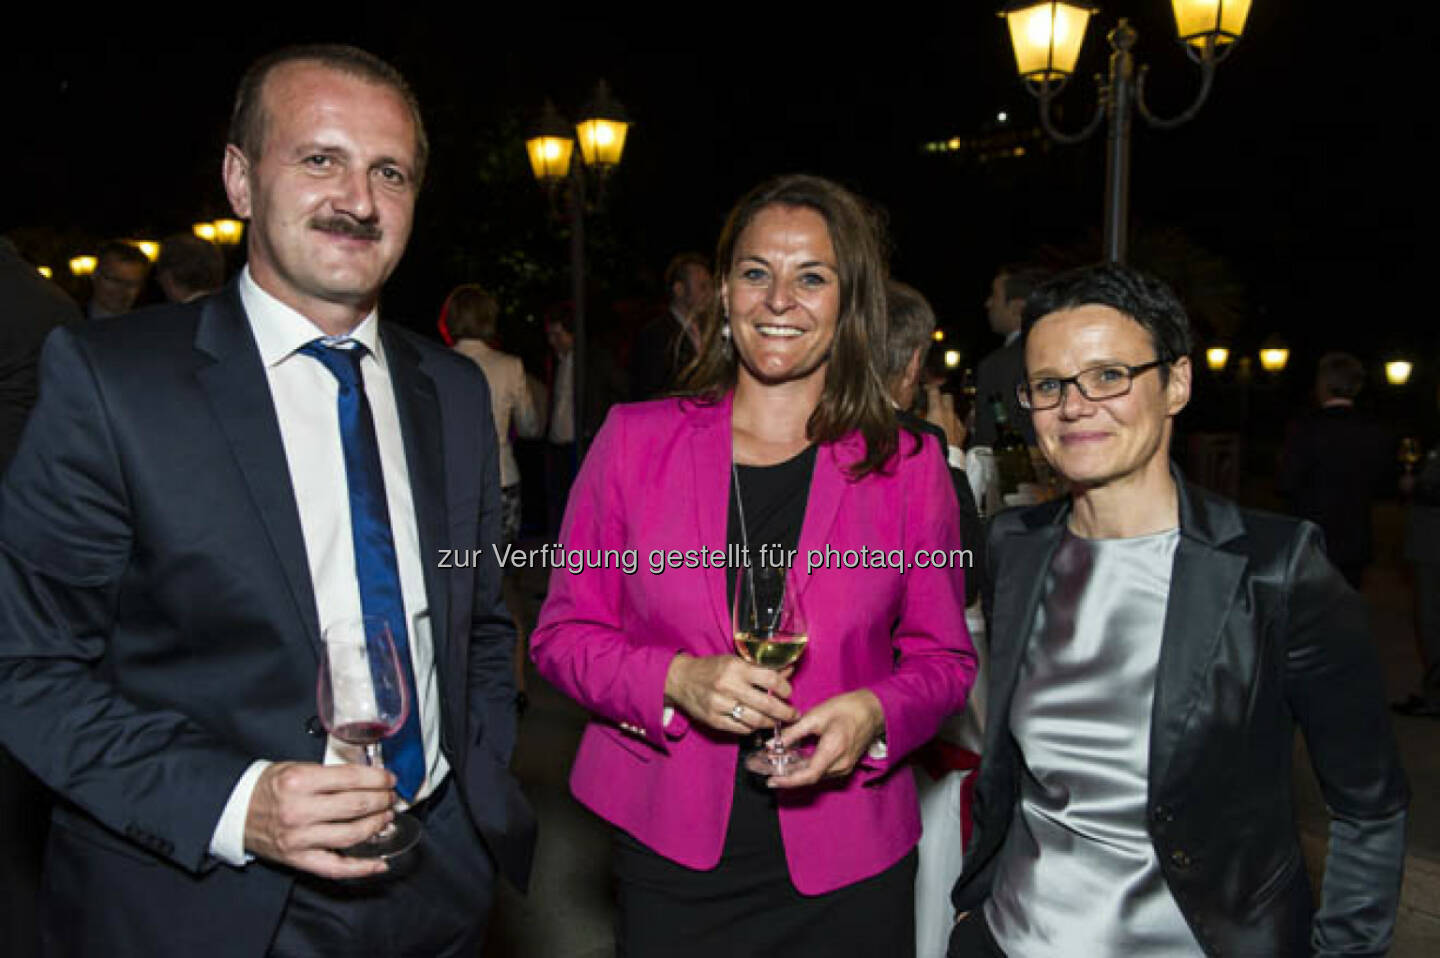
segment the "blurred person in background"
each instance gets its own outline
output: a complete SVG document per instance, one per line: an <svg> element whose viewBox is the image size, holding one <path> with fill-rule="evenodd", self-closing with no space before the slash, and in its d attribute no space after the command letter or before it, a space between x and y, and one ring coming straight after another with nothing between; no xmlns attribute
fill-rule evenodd
<svg viewBox="0 0 1440 958"><path fill-rule="evenodd" d="M186 303L217 291L226 283L224 255L219 247L190 233L179 233L162 240L160 253L155 265L155 277L168 302Z"/></svg>
<svg viewBox="0 0 1440 958"><path fill-rule="evenodd" d="M1029 417L1020 407L1015 397L1015 387L1024 377L1023 355L1019 342L1021 318L1026 298L1033 289L1048 276L1048 271L1026 265L1010 265L1002 268L993 279L985 306L990 329L1005 340L1001 347L982 358L976 368L975 427L971 440L974 445L989 447L996 441L996 421L991 399L998 396L1006 408L1010 425L1018 430L1028 445L1034 446L1035 439Z"/></svg>
<svg viewBox="0 0 1440 958"><path fill-rule="evenodd" d="M53 328L80 320L80 309L56 284L40 275L35 267L21 257L9 240L0 236L0 475L4 474L37 397L37 370L42 345ZM0 747L0 821L8 831L0 847L0 949L0 954L26 956L40 953L36 912L42 859L49 821L50 803L48 791L4 749Z"/></svg>
<svg viewBox="0 0 1440 958"><path fill-rule="evenodd" d="M1354 589L1361 590L1364 570L1373 557L1372 501L1393 486L1397 438L1391 429L1355 407L1367 374L1361 361L1347 352L1328 352L1318 361L1314 386L1315 408L1290 425L1280 459L1276 490L1288 500L1292 514L1317 524L1324 534L1326 553Z"/></svg>
<svg viewBox="0 0 1440 958"><path fill-rule="evenodd" d="M541 417L529 388L523 364L519 358L499 350L499 304L493 295L477 284L458 286L448 297L444 309L448 328L455 338L454 349L474 361L484 373L489 386L491 406L500 453L501 547L515 544L519 536L521 517L521 478L510 440L511 426L519 437L532 438L541 435ZM523 614L525 606L513 574L506 574L503 581L506 603L516 624L515 676L517 692L517 709L523 712L527 699L525 688L525 642L527 630Z"/></svg>
<svg viewBox="0 0 1440 958"><path fill-rule="evenodd" d="M632 346L629 368L630 397L633 402L659 397L675 387L679 374L695 358L698 341L698 328L695 321L698 311L709 304L714 294L713 277L705 257L693 252L683 252L674 256L666 268L664 279L667 292L667 304L665 310L640 329Z"/></svg>
<svg viewBox="0 0 1440 958"><path fill-rule="evenodd" d="M974 558L960 571L965 587L967 627L977 654L977 673L965 709L948 717L934 739L917 751L914 772L923 825L915 890L916 954L933 958L944 953L951 922L950 893L963 868L963 851L971 815L970 804L983 735L984 619L977 601L983 573L979 560L983 532L971 487L963 468L964 429L956 416L953 397L933 387L925 420L908 411L917 405L925 357L932 347L935 316L930 304L917 289L892 279L887 282L888 327L883 372L903 430L919 441L927 434L948 451L951 477L960 511L961 542Z"/></svg>
<svg viewBox="0 0 1440 958"><path fill-rule="evenodd" d="M85 308L87 318L96 319L108 318L126 313L132 310L144 289L151 267L150 262L143 252L133 245L119 240L111 240L103 244L98 254L96 266L91 278L91 296Z"/></svg>

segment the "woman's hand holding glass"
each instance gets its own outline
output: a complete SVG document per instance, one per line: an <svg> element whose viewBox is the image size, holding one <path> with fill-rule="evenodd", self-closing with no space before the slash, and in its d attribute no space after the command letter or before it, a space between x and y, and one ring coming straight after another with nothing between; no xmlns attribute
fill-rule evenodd
<svg viewBox="0 0 1440 958"><path fill-rule="evenodd" d="M777 671L751 665L736 655L693 656L679 652L672 661L667 674L665 686L665 703L684 712L690 720L721 731L744 735L796 720L799 714L787 701L792 691L789 680L793 667Z"/></svg>
<svg viewBox="0 0 1440 958"><path fill-rule="evenodd" d="M807 739L815 739L814 749L808 755L808 764L800 770L769 778L768 785L776 788L792 788L813 785L825 778L842 777L850 775L885 729L883 708L877 696L868 689L859 689L830 698L810 709L784 730L780 740L785 746L792 747Z"/></svg>

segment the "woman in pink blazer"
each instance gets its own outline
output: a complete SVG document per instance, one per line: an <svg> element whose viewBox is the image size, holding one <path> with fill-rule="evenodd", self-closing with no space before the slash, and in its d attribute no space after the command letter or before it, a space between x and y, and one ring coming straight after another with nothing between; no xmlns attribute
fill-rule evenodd
<svg viewBox="0 0 1440 958"><path fill-rule="evenodd" d="M540 673L593 712L571 774L576 798L616 826L617 940L620 955L903 955L913 953L913 851L920 829L913 779L895 766L964 704L976 663L964 624L957 509L942 455L936 444L900 432L871 360L885 345L884 268L878 231L862 202L833 183L813 177L782 177L757 187L732 210L718 247L719 297L701 321L703 348L686 381L690 396L614 408L594 442L571 494L561 539L570 567L555 571L532 643ZM734 653L727 572L714 554L742 541L775 542L793 550L811 639L798 668L778 673L749 665ZM784 738L815 748L805 769L760 782L737 765L743 741L778 721L789 723Z"/></svg>

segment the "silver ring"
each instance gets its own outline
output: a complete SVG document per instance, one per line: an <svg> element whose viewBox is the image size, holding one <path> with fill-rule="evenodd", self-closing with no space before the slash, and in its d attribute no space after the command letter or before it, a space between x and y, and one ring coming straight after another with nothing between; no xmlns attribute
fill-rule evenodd
<svg viewBox="0 0 1440 958"><path fill-rule="evenodd" d="M744 708L742 704L737 702L728 713L730 718L737 722L741 722L744 711Z"/></svg>

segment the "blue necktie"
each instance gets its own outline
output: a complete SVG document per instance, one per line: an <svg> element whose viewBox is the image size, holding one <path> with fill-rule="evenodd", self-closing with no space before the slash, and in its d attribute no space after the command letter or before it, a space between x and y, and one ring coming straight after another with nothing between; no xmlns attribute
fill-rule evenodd
<svg viewBox="0 0 1440 958"><path fill-rule="evenodd" d="M425 777L425 761L420 718L397 560L390 523L380 455L370 404L365 393L360 363L369 350L358 342L343 340L328 346L325 340L315 340L301 347L299 352L318 360L339 380L338 409L348 488L356 570L364 615L383 617L390 627L404 675L411 705L402 728L385 744L386 765L397 777L396 791L404 800L412 802Z"/></svg>

